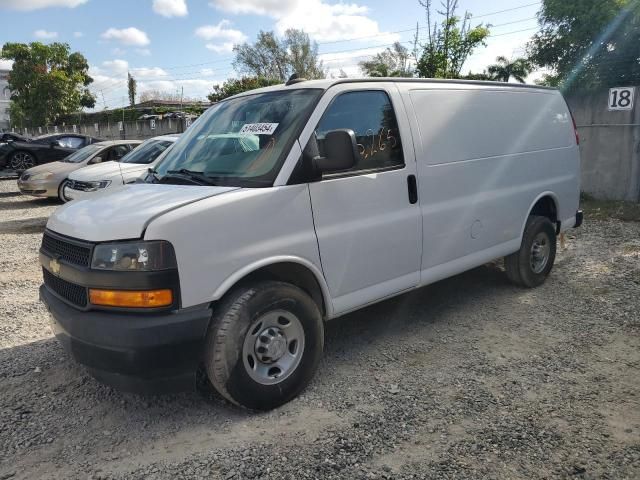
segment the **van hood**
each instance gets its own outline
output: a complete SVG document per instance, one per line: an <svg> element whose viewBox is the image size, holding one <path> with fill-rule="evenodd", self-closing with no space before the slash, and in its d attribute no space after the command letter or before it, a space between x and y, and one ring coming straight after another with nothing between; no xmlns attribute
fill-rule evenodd
<svg viewBox="0 0 640 480"><path fill-rule="evenodd" d="M193 202L238 189L240 187L166 185L156 184L132 184L101 192L84 199L75 200L60 207L51 215L47 223L47 228L57 233L79 239L96 242L141 238L146 227L154 218L167 212Z"/></svg>
<svg viewBox="0 0 640 480"><path fill-rule="evenodd" d="M121 163L112 161L102 163L88 166L77 171L68 177L73 180L89 182L89 181L114 180L121 180L117 183L122 183L122 176L127 181L131 175L134 178L140 174L146 172L151 165L141 164L133 164Z"/></svg>

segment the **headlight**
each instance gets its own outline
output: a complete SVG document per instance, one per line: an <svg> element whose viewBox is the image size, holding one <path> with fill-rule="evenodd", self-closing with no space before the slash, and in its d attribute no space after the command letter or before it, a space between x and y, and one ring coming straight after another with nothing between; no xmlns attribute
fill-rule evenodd
<svg viewBox="0 0 640 480"><path fill-rule="evenodd" d="M128 242L97 245L94 249L92 261L92 268L106 270L129 271L148 271L163 270L177 267L173 246L169 242L163 241L139 241L137 242Z"/></svg>
<svg viewBox="0 0 640 480"><path fill-rule="evenodd" d="M46 180L52 177L54 173L48 172L40 172L42 173L37 173L30 176L30 180Z"/></svg>
<svg viewBox="0 0 640 480"><path fill-rule="evenodd" d="M111 180L104 180L100 181L86 182L87 188L84 190L89 192L94 191L105 188L111 184Z"/></svg>

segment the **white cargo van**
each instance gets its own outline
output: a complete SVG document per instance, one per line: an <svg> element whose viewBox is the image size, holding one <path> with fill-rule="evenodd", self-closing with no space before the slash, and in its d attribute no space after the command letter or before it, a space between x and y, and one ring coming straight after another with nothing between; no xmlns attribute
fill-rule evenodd
<svg viewBox="0 0 640 480"><path fill-rule="evenodd" d="M58 209L49 220L39 253L45 281L39 293L50 311L55 333L70 353L99 380L123 389L140 391L193 388L199 366L219 393L236 404L259 409L273 408L295 397L312 378L323 351L323 321L504 257L508 277L519 286L534 287L544 282L554 263L557 234L582 223L582 213L578 210L580 166L577 138L568 107L558 90L497 83L396 79L294 81L245 93L213 105L173 146L143 184L126 185L102 195L74 201Z"/></svg>

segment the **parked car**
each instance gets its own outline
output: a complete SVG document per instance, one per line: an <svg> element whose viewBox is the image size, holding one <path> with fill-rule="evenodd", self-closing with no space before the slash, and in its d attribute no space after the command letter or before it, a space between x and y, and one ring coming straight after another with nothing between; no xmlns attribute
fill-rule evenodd
<svg viewBox="0 0 640 480"><path fill-rule="evenodd" d="M32 139L14 141L0 144L0 169L7 168L20 172L41 164L60 160L79 149L93 143L101 141L95 138L83 135L62 133L64 134L52 134L36 137Z"/></svg>
<svg viewBox="0 0 640 480"><path fill-rule="evenodd" d="M151 138L147 140L134 150L121 159L120 162L108 162L90 166L73 172L69 176L62 190L62 199L68 201L89 196L96 192L102 192L107 189L129 183L135 182L138 178L146 176L148 170L154 166L159 159L161 154L178 139L179 135L166 135Z"/></svg>
<svg viewBox="0 0 640 480"><path fill-rule="evenodd" d="M124 390L193 389L201 365L215 389L233 403L256 409L270 409L294 398L310 382L322 356L325 321L503 257L508 278L523 288L543 284L554 264L557 235L583 222L579 204L580 160L577 134L568 107L558 90L501 83L399 79L300 81L239 94L213 105L168 151L152 176L153 183L130 185L63 206L50 216L40 249L45 281L39 292L49 310L57 336L69 352L97 378ZM257 148L218 140L223 134L259 137Z"/></svg>
<svg viewBox="0 0 640 480"><path fill-rule="evenodd" d="M6 143L12 141L27 141L28 137L12 132L6 132L0 134L0 143Z"/></svg>
<svg viewBox="0 0 640 480"><path fill-rule="evenodd" d="M137 140L120 140L116 141L106 141L94 143L80 149L60 161L39 165L23 172L17 183L22 194L38 197L57 197L64 201L63 191L68 175L75 171L87 166L103 162L118 161L143 142Z"/></svg>

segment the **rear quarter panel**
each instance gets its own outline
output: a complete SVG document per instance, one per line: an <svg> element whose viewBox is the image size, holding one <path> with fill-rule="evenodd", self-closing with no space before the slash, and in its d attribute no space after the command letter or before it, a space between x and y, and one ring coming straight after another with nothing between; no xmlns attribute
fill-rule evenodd
<svg viewBox="0 0 640 480"><path fill-rule="evenodd" d="M575 215L579 197L579 158L570 113L561 95L558 91L470 85L432 85L427 86L401 85L404 101L409 111L416 150L419 178L419 193L424 227L423 270L435 267L467 257L471 260L464 267L469 268L497 257L511 253L519 248L524 223L535 201L547 193L556 201L560 220L570 219Z"/></svg>

